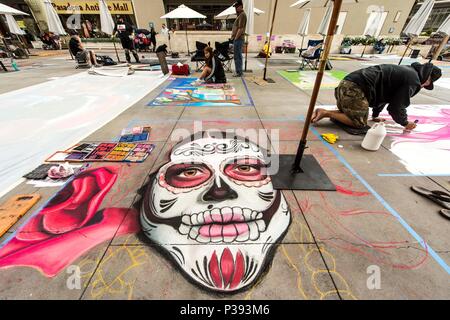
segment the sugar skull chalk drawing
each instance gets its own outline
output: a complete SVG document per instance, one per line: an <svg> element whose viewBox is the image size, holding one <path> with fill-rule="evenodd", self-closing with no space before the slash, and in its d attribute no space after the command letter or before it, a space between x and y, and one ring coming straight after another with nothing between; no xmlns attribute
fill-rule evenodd
<svg viewBox="0 0 450 320"><path fill-rule="evenodd" d="M270 176L266 174L268 164L261 147L240 137L226 137L224 133L212 134L205 133L199 137L181 142L172 149L169 162L161 167L153 176L143 196L140 217L144 235L162 248L190 280L204 288L219 292L235 292L246 288L256 282L271 261L275 244L280 241L286 232L291 221L290 210L282 193L273 189Z"/></svg>

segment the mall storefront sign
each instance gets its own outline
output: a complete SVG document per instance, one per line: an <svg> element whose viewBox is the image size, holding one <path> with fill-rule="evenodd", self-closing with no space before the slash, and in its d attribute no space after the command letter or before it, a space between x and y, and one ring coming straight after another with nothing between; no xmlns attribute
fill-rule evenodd
<svg viewBox="0 0 450 320"><path fill-rule="evenodd" d="M52 0L52 3L55 9L58 14L62 14L79 13L84 15L89 14L100 14L99 8L98 1L92 0ZM133 6L131 1L123 0L107 0L106 2L108 5L109 9L112 14L134 14Z"/></svg>

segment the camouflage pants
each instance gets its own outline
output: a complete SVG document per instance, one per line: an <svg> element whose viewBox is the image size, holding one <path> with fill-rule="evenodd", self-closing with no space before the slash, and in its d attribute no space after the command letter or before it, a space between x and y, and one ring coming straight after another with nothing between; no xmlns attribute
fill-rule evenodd
<svg viewBox="0 0 450 320"><path fill-rule="evenodd" d="M338 87L335 90L335 96L337 100L337 105L338 109L348 117L353 122L355 127L359 128L363 128L367 126L367 122L369 113L369 103L366 98L364 93L358 85L350 81L342 80Z"/></svg>

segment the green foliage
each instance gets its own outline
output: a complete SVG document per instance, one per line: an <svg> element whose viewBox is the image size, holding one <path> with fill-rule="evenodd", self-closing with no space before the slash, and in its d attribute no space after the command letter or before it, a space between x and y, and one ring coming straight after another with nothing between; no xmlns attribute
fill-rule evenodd
<svg viewBox="0 0 450 320"><path fill-rule="evenodd" d="M350 47L352 44L352 39L349 37L344 37L344 38L341 44L342 47Z"/></svg>
<svg viewBox="0 0 450 320"><path fill-rule="evenodd" d="M386 45L390 45L388 46L395 45L400 45L402 42L400 38L386 38L385 41Z"/></svg>

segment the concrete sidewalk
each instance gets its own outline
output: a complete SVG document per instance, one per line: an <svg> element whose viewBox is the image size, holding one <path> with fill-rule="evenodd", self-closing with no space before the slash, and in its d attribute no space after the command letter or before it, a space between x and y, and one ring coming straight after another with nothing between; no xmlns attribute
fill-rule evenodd
<svg viewBox="0 0 450 320"><path fill-rule="evenodd" d="M279 75L276 71L294 68L290 66L269 66L269 75L276 83L260 86L249 80L251 76L262 77L260 62L251 57L248 67L253 70L242 84L233 80L234 86L246 86L255 106L235 107L146 106L168 86L168 80L109 123L88 137L83 142L115 141L123 128L149 124L152 128L150 140L157 147L143 164L116 164L94 163L93 168L116 167L117 179L98 208L99 212L111 212L112 207L126 212L107 240L84 252L54 275L48 276L36 268L15 266L0 269L0 299L346 299L450 299L448 221L438 214L441 207L409 190L412 185L450 192L450 169L447 175L433 176L410 174L403 162L390 151L394 138L388 137L379 152L368 152L359 148L363 137L349 135L326 120L311 130L308 153L315 156L338 189L338 192L282 192L290 208L292 221L284 238L274 244L274 257L268 256L267 270L249 287L235 294L225 295L203 289L181 270L178 264L167 258L160 245L148 241L141 231L132 232L133 206L141 197L138 189L148 184L151 175L169 160L170 151L179 140L181 134L193 133L200 123L203 129L253 129L279 136L279 153L295 154L312 90L300 90ZM44 82L51 77L63 77L78 72L67 59L48 58L42 62L44 66L17 73L1 74L0 93ZM22 184L0 199L0 203L17 194L39 193L43 198L0 241L5 242L59 191L54 188L36 189L29 185ZM446 89L437 87L432 93L423 91L412 100L413 104L438 106L450 104ZM22 254L62 255L60 247L33 247L34 243ZM331 61L335 69L350 72L362 67L362 61ZM321 90L318 104L335 105L334 90ZM80 237L89 238L88 229L82 228L65 233L59 232L55 239L69 238L77 231ZM329 145L320 138L320 134L330 132L341 136L337 145ZM64 248L69 255L80 248L78 243ZM450 77L449 68L443 68L444 77ZM187 253L199 250L188 244ZM80 288L74 276L79 270Z"/></svg>

